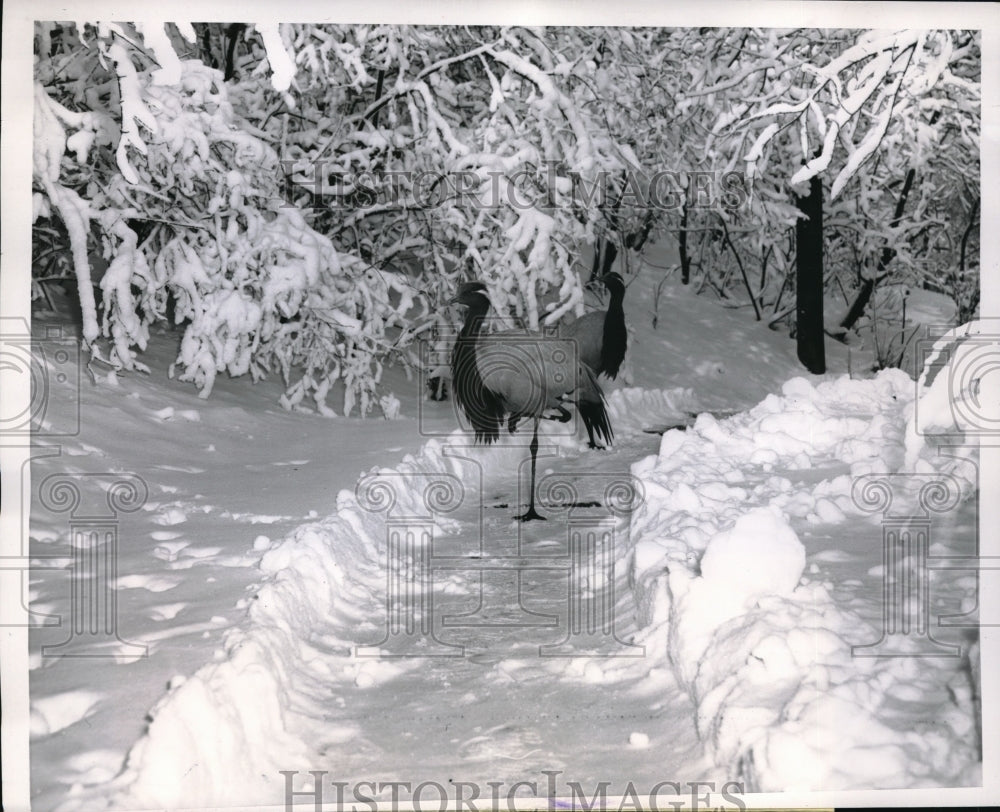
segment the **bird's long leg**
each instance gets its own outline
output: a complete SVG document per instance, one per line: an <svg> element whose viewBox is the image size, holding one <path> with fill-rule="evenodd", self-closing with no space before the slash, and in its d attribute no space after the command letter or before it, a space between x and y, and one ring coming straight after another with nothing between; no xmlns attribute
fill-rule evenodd
<svg viewBox="0 0 1000 812"><path fill-rule="evenodd" d="M523 514L515 517L518 521L541 520L546 519L535 511L535 492L536 470L536 462L538 446L538 437L539 417L535 417L533 436L530 446L531 458L531 467L529 509Z"/></svg>

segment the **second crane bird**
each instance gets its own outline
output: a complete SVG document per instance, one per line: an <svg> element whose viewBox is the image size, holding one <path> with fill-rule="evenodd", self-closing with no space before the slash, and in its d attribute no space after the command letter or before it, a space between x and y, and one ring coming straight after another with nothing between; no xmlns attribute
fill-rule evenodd
<svg viewBox="0 0 1000 812"><path fill-rule="evenodd" d="M607 312L593 311L576 319L565 326L561 334L577 342L579 359L600 375L604 374L614 380L617 376L627 349L627 331L623 305L625 286L622 276L615 271L605 275L601 280L611 295Z"/></svg>

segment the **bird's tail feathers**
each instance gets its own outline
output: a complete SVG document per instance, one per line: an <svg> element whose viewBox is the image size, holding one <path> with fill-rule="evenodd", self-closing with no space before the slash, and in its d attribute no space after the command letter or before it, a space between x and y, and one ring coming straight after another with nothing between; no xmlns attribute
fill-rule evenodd
<svg viewBox="0 0 1000 812"><path fill-rule="evenodd" d="M594 372L585 364L580 364L580 392L577 402L578 411L591 437L596 437L610 444L613 439L613 432L606 406L605 397Z"/></svg>

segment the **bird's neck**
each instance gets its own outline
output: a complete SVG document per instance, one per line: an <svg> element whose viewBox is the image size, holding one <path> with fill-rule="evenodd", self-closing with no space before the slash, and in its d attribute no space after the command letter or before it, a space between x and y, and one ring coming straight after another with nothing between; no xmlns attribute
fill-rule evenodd
<svg viewBox="0 0 1000 812"><path fill-rule="evenodd" d="M624 291L616 289L611 291L611 297L606 318L606 323L614 324L617 329L620 324L621 329L624 329L625 323L623 303L624 295Z"/></svg>
<svg viewBox="0 0 1000 812"><path fill-rule="evenodd" d="M615 378L626 351L628 338L623 306L623 291L613 290L611 300L604 321L602 333L601 358L601 369L610 377Z"/></svg>
<svg viewBox="0 0 1000 812"><path fill-rule="evenodd" d="M612 302L606 314L604 332L606 337L610 334L614 339L625 332L625 322L623 306L621 302Z"/></svg>

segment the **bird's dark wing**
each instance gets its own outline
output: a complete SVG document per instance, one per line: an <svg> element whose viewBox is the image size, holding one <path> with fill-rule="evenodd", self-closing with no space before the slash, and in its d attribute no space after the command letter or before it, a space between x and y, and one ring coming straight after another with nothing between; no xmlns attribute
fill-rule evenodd
<svg viewBox="0 0 1000 812"><path fill-rule="evenodd" d="M475 336L460 336L455 343L452 355L452 382L455 399L474 429L477 441L489 444L497 440L506 411L503 401L499 394L486 386L480 374L477 359L477 346L479 339Z"/></svg>
<svg viewBox="0 0 1000 812"><path fill-rule="evenodd" d="M576 342L576 352L578 360L595 370L599 370L601 362L603 328L605 313L598 311L592 311L568 323L562 328L561 335Z"/></svg>

